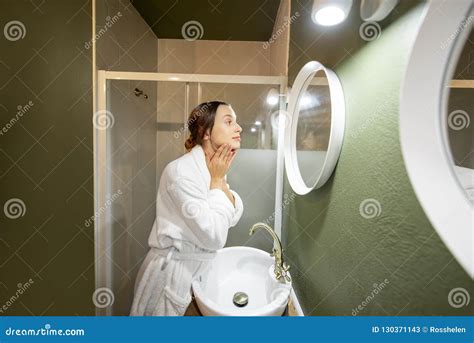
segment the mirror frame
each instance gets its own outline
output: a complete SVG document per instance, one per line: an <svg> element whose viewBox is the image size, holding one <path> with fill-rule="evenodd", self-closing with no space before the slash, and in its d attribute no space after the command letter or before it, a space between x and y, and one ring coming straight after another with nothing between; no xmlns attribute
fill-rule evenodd
<svg viewBox="0 0 474 343"><path fill-rule="evenodd" d="M342 146L345 127L345 106L343 89L337 75L331 70L325 67L320 63L316 61L312 61L305 64L298 74L291 89L288 106L289 124L285 126L285 147L284 151L285 159L285 166L290 185L297 194L302 195L309 193L311 190L319 188L324 185L331 175L335 167L339 157ZM331 125L327 153L319 176L313 185L308 186L303 179L300 170L297 159L296 146L296 141L297 127L299 115L299 105L302 98L314 76L319 71L323 71L327 77L329 88L331 104Z"/></svg>
<svg viewBox="0 0 474 343"><path fill-rule="evenodd" d="M458 60L470 31L467 27L453 39L453 33L457 31L463 21L469 18L472 8L472 0L458 0L442 7L441 0L432 0L427 3L423 16L422 22L412 49L401 90L400 117L400 141L406 169L414 191L426 215L444 243L472 279L474 275L473 252L473 226L474 210L455 174L452 155L449 146L446 120L447 114L448 93L446 88L458 63L450 64L453 59ZM440 47L447 42L444 50ZM420 79L423 84L420 88Z"/></svg>

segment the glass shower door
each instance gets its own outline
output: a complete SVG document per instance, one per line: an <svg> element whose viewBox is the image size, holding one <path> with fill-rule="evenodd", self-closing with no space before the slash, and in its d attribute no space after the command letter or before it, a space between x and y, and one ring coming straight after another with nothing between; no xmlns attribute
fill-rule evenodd
<svg viewBox="0 0 474 343"><path fill-rule="evenodd" d="M184 144L186 133L183 129L189 100L196 92L197 86L181 82L118 80L108 80L107 85L107 108L108 124L106 137L106 196L107 200L105 208L106 224L103 237L105 242L100 258L105 259L101 277L104 281L104 291L113 302L100 312L107 315L128 315L132 304L136 277L142 262L149 249L148 238L156 216L156 196L162 171L167 164L184 153Z"/></svg>

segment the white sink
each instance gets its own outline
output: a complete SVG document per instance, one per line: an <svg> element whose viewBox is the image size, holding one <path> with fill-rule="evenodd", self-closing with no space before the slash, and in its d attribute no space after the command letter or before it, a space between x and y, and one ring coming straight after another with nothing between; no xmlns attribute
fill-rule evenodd
<svg viewBox="0 0 474 343"><path fill-rule="evenodd" d="M249 247L229 247L217 250L215 258L209 264L208 268L202 273L200 278L193 281L192 288L198 306L203 316L281 316L285 310L289 299L291 288L291 282L276 279L273 273L274 259L270 254L262 250ZM234 294L238 292L243 292L248 295L248 304L243 307L239 307L233 303Z"/></svg>

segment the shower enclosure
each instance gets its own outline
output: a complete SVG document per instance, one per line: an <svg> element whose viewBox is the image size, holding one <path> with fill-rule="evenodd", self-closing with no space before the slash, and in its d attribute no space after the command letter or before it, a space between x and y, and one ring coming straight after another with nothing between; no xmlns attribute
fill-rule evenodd
<svg viewBox="0 0 474 343"><path fill-rule="evenodd" d="M281 237L281 218L283 178L283 129L285 125L285 97L287 77L272 76L212 75L98 71L97 84L97 108L94 114L94 128L95 268L97 297L104 296L109 299L103 306L100 301L94 301L97 315L128 315L133 297L135 278L142 261L148 251L148 237L156 215L156 195L162 171L168 163L186 153L184 146L188 133L185 123L191 110L202 101L222 100L231 104L237 115L237 121L243 129L241 147L227 175L227 182L241 195L244 205L244 213L237 226L230 229L226 246L248 245L267 250L271 249L272 243L266 235L247 236L250 225L262 220L272 226Z"/></svg>

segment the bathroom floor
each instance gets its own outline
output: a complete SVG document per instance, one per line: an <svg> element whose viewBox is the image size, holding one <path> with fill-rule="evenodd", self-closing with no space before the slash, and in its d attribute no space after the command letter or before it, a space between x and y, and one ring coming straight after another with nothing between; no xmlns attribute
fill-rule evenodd
<svg viewBox="0 0 474 343"><path fill-rule="evenodd" d="M195 299L193 295L193 299L192 301L188 307L184 315L187 316L202 316L202 314L199 309ZM288 305L284 312L282 316L297 316L296 311L292 303L291 298L288 303Z"/></svg>

